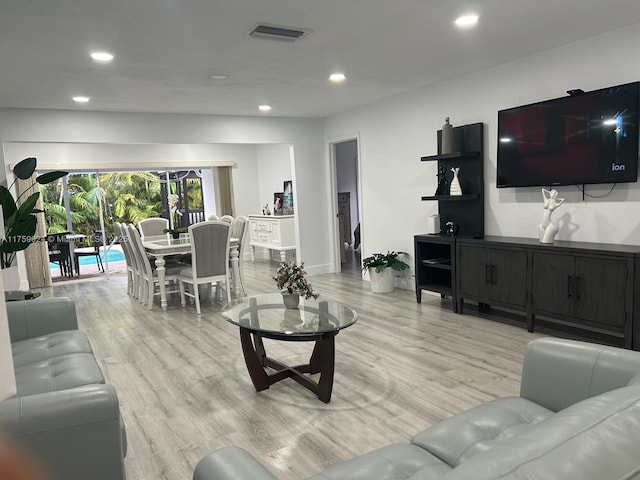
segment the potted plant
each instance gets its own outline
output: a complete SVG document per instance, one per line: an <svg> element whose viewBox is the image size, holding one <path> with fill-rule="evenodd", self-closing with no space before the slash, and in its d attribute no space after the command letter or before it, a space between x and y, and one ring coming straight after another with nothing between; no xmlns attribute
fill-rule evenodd
<svg viewBox="0 0 640 480"><path fill-rule="evenodd" d="M13 167L13 172L16 178L10 187L0 186L0 202L4 224L4 237L0 238L0 268L6 269L12 266L17 252L24 250L33 242L37 240L34 236L36 232L37 221L36 214L44 211L34 208L40 195L39 191L31 194L20 203L22 196L36 183L41 185L48 184L68 174L64 171L53 171L37 176L33 184L14 200L10 190L18 179L25 180L29 179L36 170L37 162L36 158L30 157L21 161Z"/></svg>
<svg viewBox="0 0 640 480"><path fill-rule="evenodd" d="M320 295L314 293L312 287L308 282L305 276L304 265L304 261L298 266L293 259L287 262L281 262L276 274L273 278L283 297L283 302L287 308L296 308L299 302L299 297L310 298L316 298Z"/></svg>
<svg viewBox="0 0 640 480"><path fill-rule="evenodd" d="M397 257L400 255L407 255L407 252L401 252L389 251L385 254L379 253L375 253L370 256L363 259L362 271L369 271L372 292L377 293L391 293L394 289L394 281L395 271L402 271L408 269L409 265Z"/></svg>

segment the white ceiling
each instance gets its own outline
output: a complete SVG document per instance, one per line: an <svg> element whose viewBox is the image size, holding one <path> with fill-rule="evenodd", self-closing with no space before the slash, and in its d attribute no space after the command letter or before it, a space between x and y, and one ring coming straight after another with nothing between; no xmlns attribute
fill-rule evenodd
<svg viewBox="0 0 640 480"><path fill-rule="evenodd" d="M640 22L640 0L0 0L0 107L46 108L115 111L165 112L306 117L323 117L389 96L510 61L571 42ZM250 38L247 34L258 22L312 30L308 36L294 43ZM472 10L481 16L476 29L461 31L452 24L456 16ZM108 50L117 56L110 65L95 64L87 55L94 50ZM336 70L347 74L347 83L332 85L326 77ZM91 96L90 104L79 106L70 100L73 95ZM274 109L268 114L257 112L257 104L270 103ZM226 74L226 80L212 80L213 74Z"/></svg>

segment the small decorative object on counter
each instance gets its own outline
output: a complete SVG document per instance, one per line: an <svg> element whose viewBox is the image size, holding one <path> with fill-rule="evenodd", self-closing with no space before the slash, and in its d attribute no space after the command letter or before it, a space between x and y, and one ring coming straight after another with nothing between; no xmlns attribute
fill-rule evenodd
<svg viewBox="0 0 640 480"><path fill-rule="evenodd" d="M542 187L543 205L544 211L542 223L539 226L539 239L540 243L547 244L553 243L554 238L558 232L558 227L551 221L551 215L554 210L561 206L565 199L563 198L557 198L558 193L556 189L548 190Z"/></svg>
<svg viewBox="0 0 640 480"><path fill-rule="evenodd" d="M460 196L462 195L462 191L459 180L458 176L460 169L459 167L455 167L450 170L453 172L453 178L450 185L449 194L452 196Z"/></svg>
<svg viewBox="0 0 640 480"><path fill-rule="evenodd" d="M441 143L441 153L444 154L453 153L454 151L453 131L453 127L450 123L449 117L445 117L445 123L442 128Z"/></svg>
<svg viewBox="0 0 640 480"><path fill-rule="evenodd" d="M450 221L445 224L445 229L444 233L449 236L455 236L458 232L459 230L459 226L453 222Z"/></svg>

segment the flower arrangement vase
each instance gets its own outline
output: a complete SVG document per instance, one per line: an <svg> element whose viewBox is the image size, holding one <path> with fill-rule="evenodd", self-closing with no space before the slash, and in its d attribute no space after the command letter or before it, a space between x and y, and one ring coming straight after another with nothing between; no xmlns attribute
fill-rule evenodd
<svg viewBox="0 0 640 480"><path fill-rule="evenodd" d="M295 309L297 308L299 304L300 297L301 296L296 293L281 293L282 295L283 302L286 308L291 309Z"/></svg>

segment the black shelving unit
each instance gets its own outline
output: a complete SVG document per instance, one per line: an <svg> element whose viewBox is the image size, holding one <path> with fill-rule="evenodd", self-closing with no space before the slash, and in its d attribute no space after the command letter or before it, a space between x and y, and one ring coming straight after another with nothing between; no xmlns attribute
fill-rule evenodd
<svg viewBox="0 0 640 480"><path fill-rule="evenodd" d="M484 235L484 189L483 166L484 151L483 138L483 123L477 123L453 128L455 152L441 154L441 131L437 131L438 154L421 157L421 161L438 163L438 169L445 168L449 173L453 167L460 167L459 179L463 195L458 196L425 195L421 197L422 201L437 201L441 231L447 222L454 222L458 227L458 237L480 237ZM458 312L458 282L456 278L456 236L432 235L424 235L414 236L415 279L417 303L421 303L423 289L440 293L442 297L451 296L453 311ZM434 180L433 191L438 187Z"/></svg>
<svg viewBox="0 0 640 480"><path fill-rule="evenodd" d="M453 300L453 310L457 311L457 289L454 281L456 268L455 261L455 241L454 237L439 235L415 235L414 240L415 276L416 296L417 303L421 303L422 297L422 290L434 291L440 293L442 297L450 296Z"/></svg>
<svg viewBox="0 0 640 480"><path fill-rule="evenodd" d="M441 130L437 132L438 154L434 155L421 157L421 161L430 162L437 161L438 169L445 168L449 173L453 167L460 167L459 179L463 195L459 196L421 196L422 201L438 201L438 209L440 217L441 229L448 221L458 224L458 235L479 236L484 235L484 189L483 166L484 149L483 140L483 123L477 123L453 128L454 144L456 152L441 154ZM434 181L434 192L437 186Z"/></svg>

